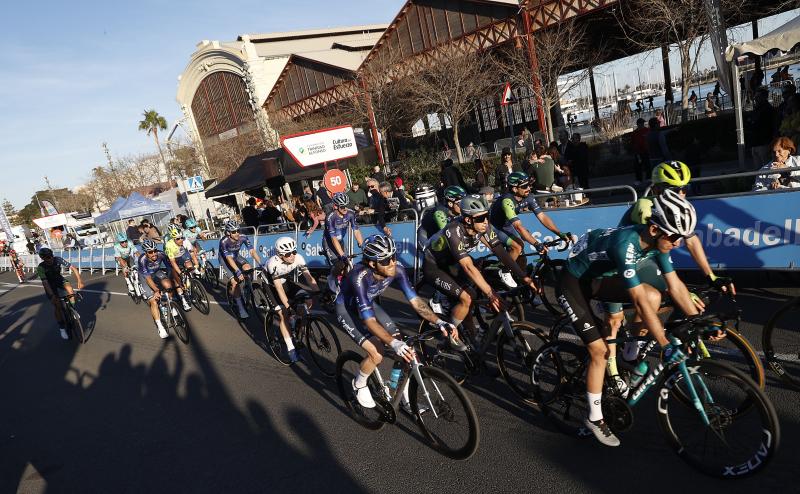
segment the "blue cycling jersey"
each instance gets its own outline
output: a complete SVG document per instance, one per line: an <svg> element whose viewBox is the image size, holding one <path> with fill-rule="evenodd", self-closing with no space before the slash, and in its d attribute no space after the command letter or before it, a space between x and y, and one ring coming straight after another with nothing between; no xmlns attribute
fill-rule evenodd
<svg viewBox="0 0 800 494"><path fill-rule="evenodd" d="M226 236L221 239L219 243L218 249L220 257L226 257L230 256L237 257L240 255L240 251L243 245L248 251L253 249L253 247L246 235L240 234L239 240L234 240L231 236Z"/></svg>
<svg viewBox="0 0 800 494"><path fill-rule="evenodd" d="M344 304L349 312L358 311L362 320L375 317L373 306L373 300L386 290L389 285L396 281L407 300L411 300L418 296L409 280L404 267L398 263L396 267L396 274L378 281L373 270L364 264L357 264L342 281L339 294L336 300L336 304Z"/></svg>
<svg viewBox="0 0 800 494"><path fill-rule="evenodd" d="M348 228L352 228L354 232L360 229L356 223L356 216L353 210L348 209L342 217L336 210L329 213L325 220L325 226L323 238L325 243L333 250L332 238L337 238L341 243L348 232Z"/></svg>
<svg viewBox="0 0 800 494"><path fill-rule="evenodd" d="M161 251L157 251L156 259L151 261L146 254L140 256L137 262L138 264L138 270L141 276L145 277L150 276L161 269L165 269L168 273L170 271L170 267L168 259L165 253Z"/></svg>

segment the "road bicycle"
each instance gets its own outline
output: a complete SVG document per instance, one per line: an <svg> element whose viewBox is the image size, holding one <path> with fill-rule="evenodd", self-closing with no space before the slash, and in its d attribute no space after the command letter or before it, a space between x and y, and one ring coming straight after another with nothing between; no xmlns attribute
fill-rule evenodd
<svg viewBox="0 0 800 494"><path fill-rule="evenodd" d="M667 322L675 343L681 343L685 354L673 362L658 362L633 385L626 397L622 396L614 379L605 376L602 403L604 419L615 435L629 431L633 424L633 409L650 389L656 389L656 409L659 425L668 443L681 458L694 468L707 475L725 478L743 477L761 471L773 457L780 443L780 428L776 411L766 395L750 377L727 363L712 359L692 358L700 353L697 342L704 331L721 318L712 314ZM535 357L531 379L541 410L563 431L576 436L592 436L582 423L589 414L586 399L586 373L590 360L586 347L562 340L555 340L543 346ZM623 337L609 341L619 345L639 338ZM630 377L630 372L622 367L619 374L626 379Z"/></svg>
<svg viewBox="0 0 800 494"><path fill-rule="evenodd" d="M208 259L205 251L201 249L197 255L200 268L202 272L202 280L205 282L209 289L217 289L220 285L220 281L223 277L222 273L217 272L222 270L221 266L217 267L213 266Z"/></svg>
<svg viewBox="0 0 800 494"><path fill-rule="evenodd" d="M353 390L352 383L360 368L360 364L364 357L353 351L345 351L337 358L336 379L339 392L351 417L367 429L378 430L388 423L393 425L397 420L397 414L405 387L407 386L411 415L428 443L435 450L449 458L463 460L471 457L478 448L480 434L478 418L470 399L452 377L443 370L425 365L414 355L410 363L403 361L392 352L386 351L387 356L401 363L402 373L395 389L390 381L385 382L378 368L369 376L367 385L376 403L376 408L365 408L359 404ZM405 337L404 342L414 349L418 339L430 337L433 332L440 333L438 328L419 335Z"/></svg>
<svg viewBox="0 0 800 494"><path fill-rule="evenodd" d="M336 373L336 363L341 351L341 346L333 327L326 319L318 315L312 314L306 302L311 299L311 294L301 289L291 302L291 314L284 314L291 320L287 322L297 350L306 349L316 367L325 375L329 377L334 377ZM279 316L271 307L265 319L264 328L270 350L275 358L281 363L287 366L291 364L286 349L280 329Z"/></svg>
<svg viewBox="0 0 800 494"><path fill-rule="evenodd" d="M141 303L145 299L142 292L142 288L139 281L138 270L134 268L128 268L125 276L129 283L133 290L128 289L128 294L132 301L137 305Z"/></svg>
<svg viewBox="0 0 800 494"><path fill-rule="evenodd" d="M207 293L203 285L199 281L199 277L195 275L184 267L181 267L180 280L184 290L184 294L189 302L202 314L207 315L210 313L210 305Z"/></svg>
<svg viewBox="0 0 800 494"><path fill-rule="evenodd" d="M795 297L783 304L770 318L764 328L762 335L762 344L767 364L780 378L782 382L796 390L800 390L800 297Z"/></svg>
<svg viewBox="0 0 800 494"><path fill-rule="evenodd" d="M172 297L172 290L163 290L158 302L158 308L162 324L167 332L174 332L177 337L185 344L189 344L190 340L190 331L188 323L183 313L179 304Z"/></svg>
<svg viewBox="0 0 800 494"><path fill-rule="evenodd" d="M59 296L61 308L61 312L64 318L65 329L70 340L74 340L81 344L85 343L85 331L81 322L81 318L76 308L75 304L82 299L80 293L74 291L73 295L66 294L62 296Z"/></svg>
<svg viewBox="0 0 800 494"><path fill-rule="evenodd" d="M539 293L542 303L549 313L555 316L559 316L563 315L563 310L557 301L557 284L562 272L566 265L566 260L562 259L551 259L549 252L536 253L538 260L533 264L528 264L528 272L539 288ZM565 242L559 238L546 242L542 242L543 246L549 249L554 249L559 252L563 252L569 248L569 243Z"/></svg>
<svg viewBox="0 0 800 494"><path fill-rule="evenodd" d="M263 323L266 318L266 314L269 309L268 297L266 292L267 280L263 268L255 268L243 269L244 282L238 282L243 303L247 312L252 315L255 314L259 319ZM231 276L226 285L226 292L228 309L240 323L244 322L239 313L238 306L231 292L232 284L235 278Z"/></svg>

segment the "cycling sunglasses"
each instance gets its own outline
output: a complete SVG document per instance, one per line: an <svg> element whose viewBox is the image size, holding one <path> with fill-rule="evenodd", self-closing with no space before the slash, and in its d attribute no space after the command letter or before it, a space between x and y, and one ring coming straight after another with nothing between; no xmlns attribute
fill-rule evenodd
<svg viewBox="0 0 800 494"><path fill-rule="evenodd" d="M516 188L523 189L531 189L531 185L528 181L527 183L523 183L516 186Z"/></svg>
<svg viewBox="0 0 800 494"><path fill-rule="evenodd" d="M389 266L392 262L396 262L396 255L392 255L391 257L381 260L377 261L377 265L378 264L385 267Z"/></svg>
<svg viewBox="0 0 800 494"><path fill-rule="evenodd" d="M146 250L145 253L148 254L156 253L158 251L155 249L151 250Z"/></svg>
<svg viewBox="0 0 800 494"><path fill-rule="evenodd" d="M292 251L284 254L281 254L282 257L287 257L298 254L297 253L297 251L295 250Z"/></svg>
<svg viewBox="0 0 800 494"><path fill-rule="evenodd" d="M474 223L481 223L487 221L489 216L488 212L486 213L482 213L478 215L472 216L472 219Z"/></svg>
<svg viewBox="0 0 800 494"><path fill-rule="evenodd" d="M688 193L688 188L685 186L673 186L667 188L677 193L684 193L684 194Z"/></svg>

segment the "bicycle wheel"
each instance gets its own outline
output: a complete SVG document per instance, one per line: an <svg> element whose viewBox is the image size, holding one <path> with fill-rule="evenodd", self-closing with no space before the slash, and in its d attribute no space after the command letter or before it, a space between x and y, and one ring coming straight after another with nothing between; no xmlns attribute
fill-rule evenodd
<svg viewBox="0 0 800 494"><path fill-rule="evenodd" d="M183 313L179 308L178 304L173 300L169 300L169 312L170 326L174 331L176 335L184 344L188 344L190 341L190 332L188 323Z"/></svg>
<svg viewBox="0 0 800 494"><path fill-rule="evenodd" d="M248 311L251 308L262 322L266 319L266 315L269 310L269 299L266 292L266 288L258 283L258 285L254 284L252 288L251 298L249 296L251 307L248 307Z"/></svg>
<svg viewBox="0 0 800 494"><path fill-rule="evenodd" d="M778 448L780 440L780 430L777 414L771 402L749 376L728 364L714 360L707 359L696 362L687 363L689 379L697 393L698 406L702 407L710 422L706 425L696 407L687 407L680 399L678 407L673 405L676 390L681 390L686 396L691 394L686 377L677 367L663 375L656 385L659 423L669 443L680 457L693 467L707 475L724 478L744 477L758 472L767 465ZM752 410L746 414L736 414L735 410L745 400L753 403Z"/></svg>
<svg viewBox="0 0 800 494"><path fill-rule="evenodd" d="M70 337L74 339L81 344L85 342L85 334L83 326L81 322L79 314L72 304L67 304L68 318L68 322Z"/></svg>
<svg viewBox="0 0 800 494"><path fill-rule="evenodd" d="M562 341L551 341L542 347L535 356L531 376L535 399L542 411L561 431L571 435L580 436L592 435L584 429L583 422L588 415L588 406L586 398L586 382L585 377L589 358L585 347Z"/></svg>
<svg viewBox="0 0 800 494"><path fill-rule="evenodd" d="M220 282L219 275L216 268L209 263L207 263L205 267L204 275L203 280L207 285L211 289L216 289L220 287Z"/></svg>
<svg viewBox="0 0 800 494"><path fill-rule="evenodd" d="M323 318L318 316L310 316L306 322L305 335L306 345L313 361L316 366L325 376L332 377L336 376L336 363L341 351L341 346L337 336L333 328L329 322Z"/></svg>
<svg viewBox="0 0 800 494"><path fill-rule="evenodd" d="M549 332L549 340L559 340L577 344L579 345L583 345L582 341L575 331L571 321L565 316L557 320L555 324L551 328Z"/></svg>
<svg viewBox="0 0 800 494"><path fill-rule="evenodd" d="M276 313L270 311L264 319L264 329L268 348L277 361L283 365L287 366L291 364L288 355L284 348L284 342L279 327L279 318L274 314Z"/></svg>
<svg viewBox="0 0 800 494"><path fill-rule="evenodd" d="M136 288L134 288L134 291L128 291L128 294L134 303L134 304L139 305L142 300L141 294L137 293Z"/></svg>
<svg viewBox="0 0 800 494"><path fill-rule="evenodd" d="M340 396L344 402L351 417L357 422L369 430L380 430L386 424L383 420L383 404L384 400L380 400L383 394L382 387L374 373L368 378L368 386L376 402L377 406L371 409L363 407L357 402L352 386L352 381L359 372L361 361L365 358L352 351L346 351L341 354L337 360L336 375L337 385Z"/></svg>
<svg viewBox="0 0 800 494"><path fill-rule="evenodd" d="M537 277L541 286L541 292L540 296L545 307L550 313L556 316L560 316L564 315L563 310L557 300L557 283L567 262L561 259L551 259L547 264L543 264L541 269L537 272Z"/></svg>
<svg viewBox="0 0 800 494"><path fill-rule="evenodd" d="M210 312L210 305L206 291L202 284L195 280L191 284L190 294L192 303L199 312L207 316Z"/></svg>
<svg viewBox="0 0 800 494"><path fill-rule="evenodd" d="M514 338L510 338L503 330L498 336L496 353L498 366L501 373L506 382L513 391L528 404L535 404L534 390L530 380L533 358L536 353L548 340L541 330L530 323L517 321L510 323Z"/></svg>
<svg viewBox="0 0 800 494"><path fill-rule="evenodd" d="M461 460L470 458L477 450L480 438L479 422L473 406L468 397L452 377L442 370L434 367L420 366L419 371L423 381L422 385L413 377L409 387L409 400L419 428L430 443L433 449L450 458Z"/></svg>
<svg viewBox="0 0 800 494"><path fill-rule="evenodd" d="M442 369L446 372L459 384L463 384L475 366L468 356L463 353L452 349L442 335L436 335L417 340L416 349L419 353L423 363L426 365ZM434 327L430 322L423 320L419 324L418 335L430 330ZM468 341L465 334L467 330L463 330L459 332L464 341Z"/></svg>
<svg viewBox="0 0 800 494"><path fill-rule="evenodd" d="M225 288L226 298L228 310L237 320L237 321L242 322L239 314L238 306L234 297L230 290L230 283L228 283Z"/></svg>
<svg viewBox="0 0 800 494"><path fill-rule="evenodd" d="M764 328L762 335L762 343L767 363L783 382L796 390L800 390L800 296L790 300L781 307L772 315Z"/></svg>

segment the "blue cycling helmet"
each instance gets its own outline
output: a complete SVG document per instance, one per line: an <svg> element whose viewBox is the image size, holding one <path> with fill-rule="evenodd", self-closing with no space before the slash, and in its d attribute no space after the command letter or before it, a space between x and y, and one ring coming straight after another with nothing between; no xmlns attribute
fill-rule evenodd
<svg viewBox="0 0 800 494"><path fill-rule="evenodd" d="M380 261L391 257L396 254L396 245L394 240L389 236L381 234L374 234L365 239L362 246L362 249L364 257L370 260Z"/></svg>
<svg viewBox="0 0 800 494"><path fill-rule="evenodd" d="M128 240L127 235L124 233L119 233L116 235L116 239L118 243L127 242Z"/></svg>
<svg viewBox="0 0 800 494"><path fill-rule="evenodd" d="M185 221L185 227L189 229L191 229L197 227L197 223L194 219L190 218Z"/></svg>
<svg viewBox="0 0 800 494"><path fill-rule="evenodd" d="M333 195L332 199L335 205L339 207L345 207L349 204L350 200L348 195L342 192L338 192Z"/></svg>

